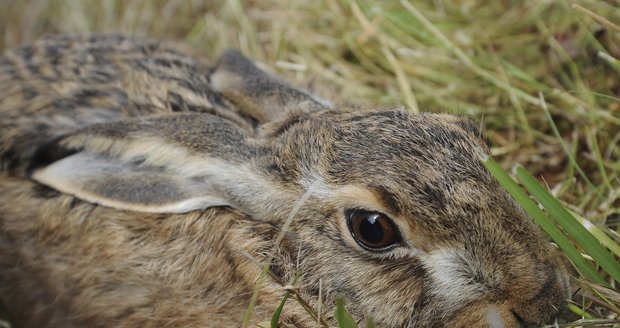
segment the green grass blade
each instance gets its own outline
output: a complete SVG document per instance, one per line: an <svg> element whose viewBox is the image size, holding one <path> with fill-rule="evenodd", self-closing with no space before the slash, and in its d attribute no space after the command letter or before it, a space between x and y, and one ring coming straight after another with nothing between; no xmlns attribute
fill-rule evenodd
<svg viewBox="0 0 620 328"><path fill-rule="evenodd" d="M594 224L588 220L578 215L571 211L569 211L591 234L599 240L601 244L608 248L615 256L620 257L620 244L608 236L607 233L609 233L609 229L605 227L602 229Z"/></svg>
<svg viewBox="0 0 620 328"><path fill-rule="evenodd" d="M571 242L564 234L527 195L511 177L489 156L483 155L481 159L486 168L535 221L552 239L573 263L582 275L592 280L605 286L609 286L607 282L600 276L595 268L589 263L584 258Z"/></svg>
<svg viewBox="0 0 620 328"><path fill-rule="evenodd" d="M601 245L600 241L596 238L565 209L562 204L558 201L538 183L536 179L529 174L522 166L516 166L516 176L530 193L542 204L549 214L575 242L603 268L611 277L620 283L620 265L606 249Z"/></svg>
<svg viewBox="0 0 620 328"><path fill-rule="evenodd" d="M593 184L580 166L577 162L573 154L570 149L566 144L553 119L542 93L539 93L539 97L543 111L548 121L553 132L561 146L564 152L568 158L571 164L577 171L581 177L591 189L595 191L600 198L602 196L594 184Z"/></svg>
<svg viewBox="0 0 620 328"><path fill-rule="evenodd" d="M335 316L338 323L338 328L358 328L358 325L346 309L344 305L344 300L343 296L337 296L336 303Z"/></svg>
<svg viewBox="0 0 620 328"><path fill-rule="evenodd" d="M585 319L594 319L594 317L584 310L576 305L569 303L568 306L567 306L570 311L580 316Z"/></svg>
<svg viewBox="0 0 620 328"><path fill-rule="evenodd" d="M277 328L280 317L284 306L286 302L290 295L290 291L287 291L281 301L278 307L272 316L271 321L271 328Z"/></svg>

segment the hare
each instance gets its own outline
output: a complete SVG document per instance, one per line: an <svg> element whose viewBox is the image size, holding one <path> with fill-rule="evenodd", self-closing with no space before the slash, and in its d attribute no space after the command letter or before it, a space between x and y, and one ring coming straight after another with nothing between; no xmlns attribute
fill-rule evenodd
<svg viewBox="0 0 620 328"><path fill-rule="evenodd" d="M55 36L6 52L0 62L0 299L18 327L240 327L249 308L251 326L268 321L295 277L297 294L317 315L292 298L287 301L279 324L298 327L333 326L335 297L341 295L356 321L369 317L380 327L530 327L554 321L569 296L568 274L559 253L544 237L532 220L513 202L479 161L480 153L488 151L474 124L462 117L445 114L414 114L402 109L380 110L339 108L262 70L237 52L227 52L213 65L175 44L119 35ZM254 292L258 295L255 307L249 307ZM266 266L272 276L263 276Z"/></svg>

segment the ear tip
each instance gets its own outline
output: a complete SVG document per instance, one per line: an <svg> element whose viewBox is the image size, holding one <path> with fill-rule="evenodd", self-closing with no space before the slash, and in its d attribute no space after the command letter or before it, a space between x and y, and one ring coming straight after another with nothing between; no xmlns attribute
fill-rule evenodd
<svg viewBox="0 0 620 328"><path fill-rule="evenodd" d="M215 66L215 71L221 69L233 71L253 69L257 69L253 62L236 49L228 49L220 56Z"/></svg>
<svg viewBox="0 0 620 328"><path fill-rule="evenodd" d="M68 157L80 151L76 149L72 149L62 146L59 142L64 136L55 138L43 144L34 151L26 168L26 174L31 177L36 170L46 166L63 158Z"/></svg>
<svg viewBox="0 0 620 328"><path fill-rule="evenodd" d="M234 48L230 48L226 50L225 51L221 56L222 57L245 57L240 51Z"/></svg>

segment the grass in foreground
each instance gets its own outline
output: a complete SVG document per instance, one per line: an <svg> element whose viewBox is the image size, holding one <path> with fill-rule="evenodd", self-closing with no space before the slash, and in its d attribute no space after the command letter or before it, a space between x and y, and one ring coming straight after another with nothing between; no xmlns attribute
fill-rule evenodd
<svg viewBox="0 0 620 328"><path fill-rule="evenodd" d="M520 163L515 176L542 206L521 204L542 211L548 229L557 228L568 240L555 241L575 264L574 294L570 309L575 314L562 318L562 326L618 326L620 302L617 275L612 262L618 263L620 208L620 12L618 1L458 1L383 1L328 0L324 1L283 0L202 2L198 1L105 1L37 0L39 1L0 1L0 50L50 34L113 30L186 41L213 58L227 48L234 47L278 70L283 75L329 99L382 106L404 104L413 110L444 111L463 114L479 120L491 146L493 157L506 169ZM536 188L524 171L530 172L546 188ZM530 197L521 197L526 204Z"/></svg>

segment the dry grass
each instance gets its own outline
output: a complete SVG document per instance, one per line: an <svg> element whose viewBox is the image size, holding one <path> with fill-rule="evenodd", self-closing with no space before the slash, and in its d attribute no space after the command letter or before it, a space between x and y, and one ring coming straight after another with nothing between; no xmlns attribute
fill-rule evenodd
<svg viewBox="0 0 620 328"><path fill-rule="evenodd" d="M476 0L448 1L442 0L409 2L336 0L316 1L294 0L238 1L146 1L0 0L0 50L30 41L46 34L116 31L185 41L212 58L227 48L233 47L277 69L279 73L335 101L380 106L403 104L415 110L461 113L480 121L495 157L505 168L520 163L547 185L555 196L576 214L591 221L618 243L620 214L620 3L613 1L484 1ZM618 299L601 303L596 287L576 279L575 312L583 311L583 316L611 320L618 319Z"/></svg>

